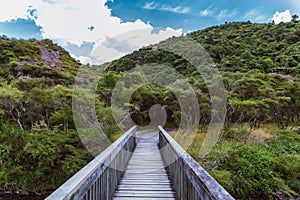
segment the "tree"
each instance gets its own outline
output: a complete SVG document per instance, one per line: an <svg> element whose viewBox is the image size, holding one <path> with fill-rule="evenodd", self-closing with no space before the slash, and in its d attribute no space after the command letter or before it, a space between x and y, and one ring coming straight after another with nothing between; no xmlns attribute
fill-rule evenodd
<svg viewBox="0 0 300 200"><path fill-rule="evenodd" d="M71 108L72 100L72 90L61 85L57 85L54 89L55 91L54 96L55 96L57 100L55 102L57 107L55 108L57 109L52 115L50 120L57 125L58 125L62 122L63 122L64 130L68 133L72 119L72 112Z"/></svg>
<svg viewBox="0 0 300 200"><path fill-rule="evenodd" d="M28 111L27 106L29 99L26 94L26 93L21 91L16 88L9 85L4 84L0 89L0 103L6 112L18 125L21 131L25 131L21 121L22 117L29 113L29 109Z"/></svg>

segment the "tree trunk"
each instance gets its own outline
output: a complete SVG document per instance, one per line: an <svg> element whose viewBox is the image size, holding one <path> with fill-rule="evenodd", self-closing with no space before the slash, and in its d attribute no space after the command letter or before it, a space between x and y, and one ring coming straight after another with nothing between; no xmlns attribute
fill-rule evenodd
<svg viewBox="0 0 300 200"><path fill-rule="evenodd" d="M24 129L20 121L20 119L17 119L16 121L19 127L21 132L25 131L24 130Z"/></svg>
<svg viewBox="0 0 300 200"><path fill-rule="evenodd" d="M15 109L17 113L17 117L15 118L14 116L14 118L17 123L19 127L21 132L25 131L24 130L23 126L22 125L20 120L21 116L21 112L17 109Z"/></svg>

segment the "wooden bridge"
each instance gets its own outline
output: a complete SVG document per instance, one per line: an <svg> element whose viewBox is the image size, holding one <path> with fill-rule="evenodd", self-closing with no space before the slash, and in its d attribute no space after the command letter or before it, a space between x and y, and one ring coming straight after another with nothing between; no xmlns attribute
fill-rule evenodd
<svg viewBox="0 0 300 200"><path fill-rule="evenodd" d="M136 133L136 127L133 127L109 147L49 196L45 200L63 200L67 199L82 200L140 200L144 199L155 200L161 200L184 199L190 200L211 199L230 200L234 198L214 179L188 154L179 146L176 142L163 128L159 127L157 131L152 131Z"/></svg>

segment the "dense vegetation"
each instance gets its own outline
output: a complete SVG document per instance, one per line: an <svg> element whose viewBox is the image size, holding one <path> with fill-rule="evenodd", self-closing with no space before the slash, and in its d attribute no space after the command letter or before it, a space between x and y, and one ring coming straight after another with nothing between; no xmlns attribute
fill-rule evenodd
<svg viewBox="0 0 300 200"><path fill-rule="evenodd" d="M208 52L215 62L222 75L222 77L228 97L227 117L226 121L230 127L231 123L238 123L246 122L250 123L253 128L258 127L261 123L274 122L282 129L287 128L289 125L299 123L300 111L299 87L300 63L300 51L299 47L300 41L300 21L294 21L290 23L276 25L272 24L252 24L248 22L227 24L198 31L186 36L198 41ZM199 93L200 104L202 109L201 114L203 116L201 123L209 122L210 111L209 107L210 103L207 92L208 87L197 73L195 68L183 58L172 53L158 49L156 45L144 48L115 61L106 67L107 71L123 72L148 63L157 63L172 67L188 77L189 81ZM156 98L161 95L160 99L168 99L165 103L170 102L170 98L166 97L164 92L157 92ZM144 108L139 109L144 111L150 106L143 103ZM171 110L172 112L176 111L177 104ZM170 119L169 122L175 121Z"/></svg>
<svg viewBox="0 0 300 200"><path fill-rule="evenodd" d="M192 33L186 36L198 41L208 52L220 70L234 72L238 71L243 72L247 72L250 70L256 69L264 73L277 73L299 77L300 57L299 51L300 31L300 21L294 21L290 23L282 23L278 25L270 24L251 24L250 22L232 23L213 27ZM163 63L173 67L182 73L190 76L194 70L192 66L187 63L184 59L168 52L158 51L155 44L154 46L144 48L115 61L107 67L107 70L126 71L138 65L142 65L146 63Z"/></svg>
<svg viewBox="0 0 300 200"><path fill-rule="evenodd" d="M92 158L84 148L76 132L72 119L71 103L72 97L72 91L71 87L74 81L74 76L80 65L71 58L68 53L48 40L43 41L29 40L31 41L11 40L4 38L0 38L0 133L0 190L21 191L26 192L31 191L42 192L46 190L52 190L61 184L82 167Z"/></svg>
<svg viewBox="0 0 300 200"><path fill-rule="evenodd" d="M299 131L283 130L280 131L271 124L264 124L261 128L254 131L248 136L249 129L245 126L243 129L231 128L214 149L204 158L199 158L199 150L204 137L204 133L200 131L196 136L194 143L189 147L188 152L229 192L235 197L239 199L293 199L299 196L299 184L300 168L298 164L300 160L299 153L300 148L299 143Z"/></svg>
<svg viewBox="0 0 300 200"><path fill-rule="evenodd" d="M193 144L188 150L234 197L241 199L256 199L297 198L300 193L299 142L300 110L300 21L276 25L272 24L231 23L202 30L185 36L198 41L210 54L221 73L228 98L226 106L227 111L224 130L218 145L204 158L199 158L199 149L212 113L211 99L218 99L208 93L209 83L205 83L202 78L184 58L166 51L159 50L156 45L143 48L105 66L105 73L101 76L96 93L96 105L98 117L105 118L105 129L109 138L114 139L119 130L113 120L110 108L110 98L116 83L129 70L148 63L159 63L173 68L185 76L196 92L201 116L198 134ZM83 147L76 132L72 116L72 90L76 71L82 66L71 58L68 53L48 40L42 41L31 40L27 41L0 38L0 163L0 190L23 191L38 191L53 190L88 162L92 157ZM153 84L147 84L135 91L127 105L130 109L134 121L140 125L146 125L150 122L149 109L154 103L163 105L168 115L166 128L177 128L181 118L180 106L174 94L190 95L178 87L168 88ZM137 72L134 76L138 80L142 78ZM98 66L90 69L97 71Z"/></svg>

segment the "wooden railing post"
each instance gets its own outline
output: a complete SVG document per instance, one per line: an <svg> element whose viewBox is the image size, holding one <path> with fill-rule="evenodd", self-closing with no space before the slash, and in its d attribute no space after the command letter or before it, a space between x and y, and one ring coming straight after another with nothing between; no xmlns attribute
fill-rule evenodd
<svg viewBox="0 0 300 200"><path fill-rule="evenodd" d="M212 199L219 200L233 200L234 198L212 177L184 150L182 148L163 128L159 126L159 146L162 157L166 165L167 170L170 174L171 179L173 183L179 199L196 200L208 200Z"/></svg>

